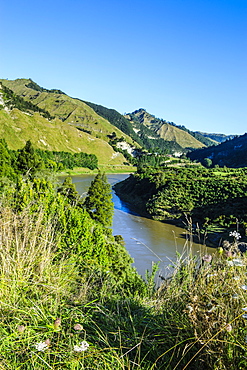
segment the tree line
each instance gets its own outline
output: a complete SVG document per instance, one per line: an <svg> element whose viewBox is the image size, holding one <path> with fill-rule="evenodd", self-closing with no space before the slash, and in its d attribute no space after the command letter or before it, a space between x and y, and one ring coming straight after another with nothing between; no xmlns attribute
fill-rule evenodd
<svg viewBox="0 0 247 370"><path fill-rule="evenodd" d="M29 139L23 148L16 151L9 149L5 139L0 139L0 177L8 177L13 179L18 174L23 174L30 178L34 177L39 171L46 170L59 171L67 169L72 169L75 167L85 167L93 170L98 167L98 162L97 157L93 154L81 153L74 153L50 151L44 151L40 149L35 149Z"/></svg>

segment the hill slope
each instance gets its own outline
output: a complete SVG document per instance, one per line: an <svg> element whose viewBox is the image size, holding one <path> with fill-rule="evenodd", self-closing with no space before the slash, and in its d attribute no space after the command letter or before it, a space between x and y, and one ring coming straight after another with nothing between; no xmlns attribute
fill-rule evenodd
<svg viewBox="0 0 247 370"><path fill-rule="evenodd" d="M188 154L188 157L193 160L201 161L205 158L210 158L213 165L217 165L231 167L247 167L247 134L237 137L233 138L232 140L228 140L216 146L211 147L203 149L197 150Z"/></svg>
<svg viewBox="0 0 247 370"><path fill-rule="evenodd" d="M229 135L214 133L208 133L197 131L196 130L195 134L199 134L205 137L210 139L215 142L215 144L224 142L225 141L229 139L233 139L236 135Z"/></svg>
<svg viewBox="0 0 247 370"><path fill-rule="evenodd" d="M126 114L125 117L131 121L133 128L137 130L140 129L140 125L143 125L158 136L166 141L172 142L176 142L182 149L193 149L205 147L205 142L199 140L190 134L189 130L184 130L176 126L166 122L165 120L157 118L149 113L144 109L140 109L135 111L131 113ZM139 128L138 124L139 122Z"/></svg>
<svg viewBox="0 0 247 370"><path fill-rule="evenodd" d="M38 112L34 112L31 106L27 105L23 110L13 107L13 102L6 101L4 92L0 84L0 136L5 139L10 149L18 149L23 147L27 140L31 140L35 147L45 150L50 150L70 152L83 152L96 155L100 165L122 165L126 160L120 153L116 153L106 141L79 130L74 126L62 121L57 118L49 120ZM23 102L22 107L26 106Z"/></svg>
<svg viewBox="0 0 247 370"><path fill-rule="evenodd" d="M30 79L4 80L0 80L3 85L14 91L14 93L21 97L25 100L33 103L33 104L46 111L52 116L57 118L63 122L76 127L82 131L86 132L95 137L100 138L106 141L109 141L108 135L115 131L117 137L124 136L124 139L129 143L134 144L133 140L105 119L97 114L91 107L84 102L78 99L72 98L67 95L60 90L52 89L54 90L48 90L41 87Z"/></svg>

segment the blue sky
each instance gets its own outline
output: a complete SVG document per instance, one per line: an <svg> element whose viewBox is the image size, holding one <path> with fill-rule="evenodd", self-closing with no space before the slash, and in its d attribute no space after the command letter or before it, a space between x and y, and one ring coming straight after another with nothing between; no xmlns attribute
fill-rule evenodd
<svg viewBox="0 0 247 370"><path fill-rule="evenodd" d="M0 54L0 78L30 78L44 88L59 88L69 95L115 109L121 113L128 112L143 108L157 117L183 125L192 130L230 134L242 134L247 132L246 118L247 114L247 0L100 0L96 1L72 0L38 0L34 1L0 0Z"/></svg>

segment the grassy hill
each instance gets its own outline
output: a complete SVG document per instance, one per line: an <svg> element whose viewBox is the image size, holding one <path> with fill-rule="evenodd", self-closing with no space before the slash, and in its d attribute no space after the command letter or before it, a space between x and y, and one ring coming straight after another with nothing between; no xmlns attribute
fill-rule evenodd
<svg viewBox="0 0 247 370"><path fill-rule="evenodd" d="M207 145L212 145L212 141L202 137L198 135L197 137L188 130L184 128L179 127L174 124L171 124L162 119L157 118L149 113L144 109L142 108L131 113L128 113L125 117L130 120L135 130L140 130L140 125L146 127L151 133L155 134L160 138L168 142L173 142L180 146L181 150L188 149L193 149L205 147Z"/></svg>
<svg viewBox="0 0 247 370"><path fill-rule="evenodd" d="M68 123L57 118L52 119L47 119L38 112L33 112L32 109L26 109L25 104L22 104L25 111L12 107L8 107L5 103L3 90L0 89L0 137L5 139L10 149L18 149L23 147L27 140L31 140L35 147L46 150L50 150L70 152L83 152L96 155L100 166L122 166L126 160L121 153L116 153L108 143L102 139L80 130L75 126Z"/></svg>
<svg viewBox="0 0 247 370"><path fill-rule="evenodd" d="M3 85L14 91L14 93L42 109L47 111L52 116L69 125L74 126L83 131L88 133L93 136L109 142L108 134L109 136L114 130L119 138L123 136L126 141L131 144L134 144L133 140L105 119L97 114L91 107L81 100L72 98L59 90L48 90L41 87L30 79L4 80L0 80Z"/></svg>
<svg viewBox="0 0 247 370"><path fill-rule="evenodd" d="M205 146L205 145L196 139L187 132L173 126L167 123L164 123L157 132L160 136L166 140L175 141L183 148L194 148L192 149L201 148Z"/></svg>

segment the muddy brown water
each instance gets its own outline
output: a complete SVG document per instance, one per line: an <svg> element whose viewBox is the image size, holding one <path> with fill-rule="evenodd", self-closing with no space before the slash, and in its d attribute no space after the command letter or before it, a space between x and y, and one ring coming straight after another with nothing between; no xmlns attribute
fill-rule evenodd
<svg viewBox="0 0 247 370"><path fill-rule="evenodd" d="M188 251L194 255L202 253L209 253L213 252L213 248L207 248L197 243L191 242L191 237L185 229L169 224L149 219L137 214L131 205L121 200L113 191L114 212L113 225L113 235L121 235L124 239L126 249L134 260L133 265L144 278L146 270L151 271L153 263L159 262L159 275L166 277L171 275L176 258L177 252L185 256ZM76 188L80 195L85 196L93 178L94 180L94 175L79 175L71 177ZM109 174L107 177L110 184L112 185L127 178L128 174ZM61 177L59 181L63 181L64 177Z"/></svg>

